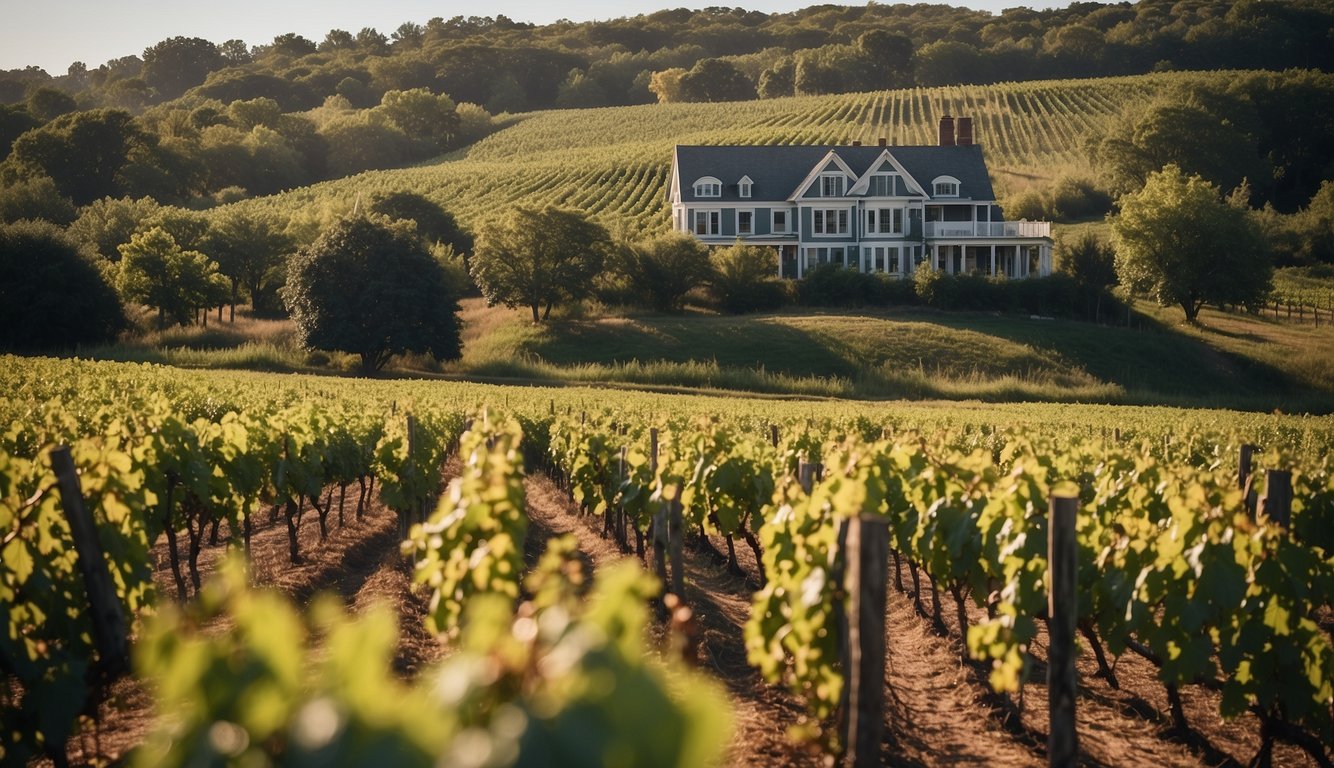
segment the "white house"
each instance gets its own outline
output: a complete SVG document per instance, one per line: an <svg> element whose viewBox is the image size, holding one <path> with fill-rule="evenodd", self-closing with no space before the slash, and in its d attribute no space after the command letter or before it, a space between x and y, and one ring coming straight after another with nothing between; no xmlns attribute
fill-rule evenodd
<svg viewBox="0 0 1334 768"><path fill-rule="evenodd" d="M992 189L980 145L973 144L971 118L959 118L957 138L953 118L941 118L939 146L869 146L675 146L669 192L674 230L691 233L709 245L729 245L736 241L776 248L779 276L799 278L820 264L835 263L861 271L908 277L923 261L949 273L977 273L1019 278L1050 275L1053 265L1049 222L1005 221Z"/></svg>

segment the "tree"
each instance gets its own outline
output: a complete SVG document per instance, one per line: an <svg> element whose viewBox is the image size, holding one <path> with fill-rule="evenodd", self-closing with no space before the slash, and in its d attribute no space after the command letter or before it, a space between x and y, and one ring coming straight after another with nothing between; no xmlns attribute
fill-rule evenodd
<svg viewBox="0 0 1334 768"><path fill-rule="evenodd" d="M41 122L28 113L22 106L0 104L0 160L5 159L9 154L15 140L28 131L41 125Z"/></svg>
<svg viewBox="0 0 1334 768"><path fill-rule="evenodd" d="M594 278L602 267L610 242L606 230L576 211L548 206L540 210L519 206L504 219L488 223L479 234L471 265L472 276L489 304L502 304L511 308L525 306L531 308L533 323L549 317L552 307L557 303L582 299L590 293Z"/></svg>
<svg viewBox="0 0 1334 768"><path fill-rule="evenodd" d="M379 109L412 140L425 146L427 153L442 151L448 147L458 134L459 120L454 102L446 95L435 95L423 87L404 91L390 90L383 95Z"/></svg>
<svg viewBox="0 0 1334 768"><path fill-rule="evenodd" d="M235 321L235 310L241 287L245 288L256 311L262 309L263 285L282 266L286 254L292 247L290 240L269 217L232 208L215 217L210 226L206 241L206 252L218 263L219 272L230 281L231 320Z"/></svg>
<svg viewBox="0 0 1334 768"><path fill-rule="evenodd" d="M76 345L110 342L127 325L119 297L107 283L95 262L96 257L54 225L46 222L24 222L0 227L0 349L28 351L67 349Z"/></svg>
<svg viewBox="0 0 1334 768"><path fill-rule="evenodd" d="M145 228L144 223L159 215L161 207L154 199L145 197L139 199L107 197L93 202L80 210L78 218L70 225L69 233L81 242L89 245L106 260L113 262L120 260L119 246L128 242L133 235Z"/></svg>
<svg viewBox="0 0 1334 768"><path fill-rule="evenodd" d="M444 271L409 228L376 216L355 215L340 221L291 259L283 297L297 327L301 343L309 348L344 351L360 356L364 373L379 371L392 355L410 352L427 353L437 360L456 359L461 351L457 295L450 290Z"/></svg>
<svg viewBox="0 0 1334 768"><path fill-rule="evenodd" d="M36 89L27 97L27 111L40 122L47 122L60 116L77 110L78 106L74 98L65 92L58 89L44 86Z"/></svg>
<svg viewBox="0 0 1334 768"><path fill-rule="evenodd" d="M684 100L681 82L682 78L686 73L685 69L677 67L652 72L648 88L657 97L658 103L676 103Z"/></svg>
<svg viewBox="0 0 1334 768"><path fill-rule="evenodd" d="M160 42L144 50L142 77L162 101L173 99L181 95L189 88L203 83L209 73L227 65L227 61L214 43L203 39L178 36Z"/></svg>
<svg viewBox="0 0 1334 768"><path fill-rule="evenodd" d="M685 295L692 289L708 282L713 275L708 248L692 236L680 233L669 233L653 239L625 247L622 254L622 268L629 280L631 288L638 296L652 305L657 311L677 311L681 309Z"/></svg>
<svg viewBox="0 0 1334 768"><path fill-rule="evenodd" d="M385 216L392 220L404 220L414 222L418 234L429 244L450 245L454 251L467 257L474 250L474 241L471 233L459 225L453 215L439 205L424 196L411 192L398 191L376 195L372 200L369 207L370 212Z"/></svg>
<svg viewBox="0 0 1334 768"><path fill-rule="evenodd" d="M6 187L0 187L0 222L10 223L25 219L32 220L42 220L61 225L70 224L76 217L75 208L68 198L60 194L54 183L49 177L37 176L16 183Z"/></svg>
<svg viewBox="0 0 1334 768"><path fill-rule="evenodd" d="M1070 276L1084 298L1093 302L1092 318L1096 321L1100 318L1102 302L1108 291L1117 281L1115 251L1091 232L1086 232L1072 243L1058 240L1057 248L1060 259L1060 271Z"/></svg>
<svg viewBox="0 0 1334 768"><path fill-rule="evenodd" d="M1117 273L1122 283L1134 291L1152 293L1161 304L1177 304L1183 308L1187 322L1194 323L1204 303L1258 305L1270 290L1272 266L1266 245L1248 211L1223 203L1216 187L1198 176L1186 176L1177 166L1171 165L1151 175L1141 192L1125 195L1119 200L1120 214L1112 221Z"/></svg>
<svg viewBox="0 0 1334 768"><path fill-rule="evenodd" d="M725 60L713 58L707 58L697 61L693 68L680 77L680 88L683 99L687 101L706 102L739 101L753 99L756 94L754 85L736 66Z"/></svg>
<svg viewBox="0 0 1334 768"><path fill-rule="evenodd" d="M118 110L99 109L62 115L44 126L27 132L15 141L7 163L18 171L19 176L47 175L52 179L61 192L80 206L102 197L119 195L121 187L120 174L136 149L155 142L138 127L130 113Z"/></svg>
<svg viewBox="0 0 1334 768"><path fill-rule="evenodd" d="M1255 135L1258 131L1252 105L1243 100L1205 92L1173 90L1146 107L1128 109L1105 133L1094 139L1091 148L1096 162L1115 193L1126 193L1141 188L1151 174L1172 163L1187 173L1196 174L1226 190L1231 190L1245 181L1260 183L1273 178L1273 166L1260 156Z"/></svg>
<svg viewBox="0 0 1334 768"><path fill-rule="evenodd" d="M187 324L199 308L219 305L226 300L227 283L217 271L217 265L200 252L183 250L163 227L154 227L150 230L135 235L119 249L122 257L119 266L117 286L122 296L129 301L135 301L157 310L159 328L165 328L167 317L180 324Z"/></svg>

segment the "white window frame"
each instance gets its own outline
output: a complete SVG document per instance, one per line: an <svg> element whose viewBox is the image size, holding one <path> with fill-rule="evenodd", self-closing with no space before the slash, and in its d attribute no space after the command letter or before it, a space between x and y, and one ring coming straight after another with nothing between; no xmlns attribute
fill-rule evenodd
<svg viewBox="0 0 1334 768"><path fill-rule="evenodd" d="M753 209L737 209L736 216L737 236L752 235L755 233L755 218ZM749 226L743 231L741 223L743 214L749 216Z"/></svg>
<svg viewBox="0 0 1334 768"><path fill-rule="evenodd" d="M739 197L747 199L752 197L753 182L747 175L738 182L738 189Z"/></svg>
<svg viewBox="0 0 1334 768"><path fill-rule="evenodd" d="M960 184L959 180L951 176L942 176L934 179L932 185L933 197L940 198L956 198L960 197Z"/></svg>
<svg viewBox="0 0 1334 768"><path fill-rule="evenodd" d="M702 177L694 182L693 187L695 197L700 198L721 198L722 184L717 178L711 177Z"/></svg>
<svg viewBox="0 0 1334 768"><path fill-rule="evenodd" d="M895 172L877 172L871 176L868 185L868 196L873 197L890 197L895 196L896 185L895 181L899 174ZM875 189L877 179L886 179L884 192L878 194Z"/></svg>
<svg viewBox="0 0 1334 768"><path fill-rule="evenodd" d="M820 197L843 197L846 192L846 176L842 173L822 173L820 176ZM837 182L838 194L829 194L829 187L833 182Z"/></svg>
<svg viewBox="0 0 1334 768"><path fill-rule="evenodd" d="M812 212L812 234L824 237L847 236L849 223L848 208L839 208L814 208ZM833 214L834 230L829 232L829 222L830 214Z"/></svg>
<svg viewBox="0 0 1334 768"><path fill-rule="evenodd" d="M776 234L787 234L792 231L789 226L790 214L790 209L773 209L771 212L771 233ZM779 216L783 216L783 223L780 228L778 221Z"/></svg>
<svg viewBox="0 0 1334 768"><path fill-rule="evenodd" d="M692 209L690 217L690 232L698 236L716 236L720 234L721 228L721 214L720 210L700 209Z"/></svg>

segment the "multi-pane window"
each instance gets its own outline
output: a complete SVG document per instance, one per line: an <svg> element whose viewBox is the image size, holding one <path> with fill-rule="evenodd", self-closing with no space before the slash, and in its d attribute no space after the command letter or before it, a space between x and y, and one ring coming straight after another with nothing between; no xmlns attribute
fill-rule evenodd
<svg viewBox="0 0 1334 768"><path fill-rule="evenodd" d="M821 176L821 196L826 197L839 197L843 195L844 187L844 176L839 175L825 175Z"/></svg>
<svg viewBox="0 0 1334 768"><path fill-rule="evenodd" d="M903 209L898 208L886 209L867 209L866 214L866 233L871 234L902 234Z"/></svg>
<svg viewBox="0 0 1334 768"><path fill-rule="evenodd" d="M709 197L716 198L721 196L721 183L714 179L703 179L696 182L694 186L694 192L696 197Z"/></svg>
<svg viewBox="0 0 1334 768"><path fill-rule="evenodd" d="M750 198L752 195L752 183L747 180L739 183L739 196L742 198Z"/></svg>
<svg viewBox="0 0 1334 768"><path fill-rule="evenodd" d="M785 233L788 231L787 220L787 211L783 210L774 210L772 213L772 232L776 234L781 233Z"/></svg>
<svg viewBox="0 0 1334 768"><path fill-rule="evenodd" d="M697 235L715 235L719 234L720 228L720 213L717 211L694 211L693 231Z"/></svg>
<svg viewBox="0 0 1334 768"><path fill-rule="evenodd" d="M871 176L868 193L871 197L882 197L893 196L895 193L895 182L896 174L886 173L882 173Z"/></svg>
<svg viewBox="0 0 1334 768"><path fill-rule="evenodd" d="M959 182L951 179L936 180L933 185L933 195L939 197L959 197Z"/></svg>
<svg viewBox="0 0 1334 768"><path fill-rule="evenodd" d="M737 231L739 235L748 235L753 233L753 211L739 211L737 215Z"/></svg>
<svg viewBox="0 0 1334 768"><path fill-rule="evenodd" d="M848 233L848 209L814 209L812 225L814 234L831 235L842 235Z"/></svg>

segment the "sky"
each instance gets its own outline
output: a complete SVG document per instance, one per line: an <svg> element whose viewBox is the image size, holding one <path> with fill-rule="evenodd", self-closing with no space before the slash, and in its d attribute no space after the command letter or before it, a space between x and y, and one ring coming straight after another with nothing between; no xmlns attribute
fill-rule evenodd
<svg viewBox="0 0 1334 768"><path fill-rule="evenodd" d="M544 24L563 18L578 21L610 19L670 8L731 4L766 12L787 12L828 0L733 0L729 3L670 0L583 0L567 3L533 0L490 0L482 4L442 0L171 0L0 0L0 70L37 65L53 75L64 74L73 61L83 61L91 70L109 60L128 55L141 55L145 48L173 36L200 37L218 43L237 38L251 45L267 43L279 34L294 32L319 43L331 28L354 32L370 26L389 36L405 20L423 24L432 17L505 15L516 21ZM999 13L1003 8L1021 5L1037 8L1064 7L1070 0L937 0ZM836 4L861 5L864 1Z"/></svg>

